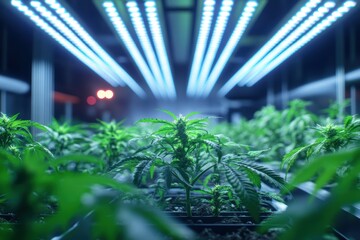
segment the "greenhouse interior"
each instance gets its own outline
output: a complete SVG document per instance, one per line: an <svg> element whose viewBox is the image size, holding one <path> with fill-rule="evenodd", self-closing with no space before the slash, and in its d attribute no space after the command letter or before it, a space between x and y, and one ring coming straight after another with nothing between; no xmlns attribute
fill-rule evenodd
<svg viewBox="0 0 360 240"><path fill-rule="evenodd" d="M360 2L356 0L0 0L0 240L60 239L185 240L271 240L275 239L292 240L360 240L360 71Z"/></svg>

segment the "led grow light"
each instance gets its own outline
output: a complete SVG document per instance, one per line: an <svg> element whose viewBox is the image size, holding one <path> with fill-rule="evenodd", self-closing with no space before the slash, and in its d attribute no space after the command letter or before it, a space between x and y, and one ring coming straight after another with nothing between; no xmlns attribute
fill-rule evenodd
<svg viewBox="0 0 360 240"><path fill-rule="evenodd" d="M113 2L111 1L105 1L102 5L103 8L108 17L117 33L125 45L131 56L134 60L139 69L148 85L151 90L156 98L161 98L161 91L159 91L156 81L153 76L147 64L136 45L124 23L119 14Z"/></svg>
<svg viewBox="0 0 360 240"><path fill-rule="evenodd" d="M343 5L339 7L323 20L318 24L314 27L305 35L280 55L273 61L262 71L260 75L259 75L246 85L251 86L253 85L274 69L293 54L309 42L319 34L332 25L336 21L352 8L356 6L356 2L350 0L343 3Z"/></svg>
<svg viewBox="0 0 360 240"><path fill-rule="evenodd" d="M49 22L73 44L88 57L90 61L93 61L96 65L100 66L99 71L103 72L101 76L106 76L105 80L111 78L111 82L116 83L117 81L117 77L105 63L85 45L69 28L46 8L38 1L31 1L30 4L41 16Z"/></svg>
<svg viewBox="0 0 360 240"><path fill-rule="evenodd" d="M247 27L249 22L251 21L251 18L256 9L258 5L257 1L252 0L247 2L242 14L239 19L235 28L219 58L212 70L204 87L202 92L200 92L204 98L205 97L208 96L215 84L223 70L225 66L236 47ZM248 12L250 14L244 14Z"/></svg>
<svg viewBox="0 0 360 240"><path fill-rule="evenodd" d="M200 95L204 88L203 87L208 76L212 66L218 49L224 33L232 8L233 2L232 0L223 0L221 6L220 11L217 17L216 22L207 52L204 59L198 79L197 85L195 88L195 95Z"/></svg>
<svg viewBox="0 0 360 240"><path fill-rule="evenodd" d="M153 49L142 18L140 11L136 2L134 1L128 1L126 5L131 18L131 21L134 27L137 36L140 42L140 44L145 54L148 63L157 82L161 93L166 94L170 98L175 98L174 93L167 91L165 85L165 81L161 72L155 53Z"/></svg>
<svg viewBox="0 0 360 240"><path fill-rule="evenodd" d="M156 6L156 2L152 0L145 1L145 10L147 13L147 17L152 37L159 60L161 69L166 82L167 90L170 91L170 96L175 99L176 93L173 78L170 67L169 61L165 47L165 43L163 37L159 20Z"/></svg>
<svg viewBox="0 0 360 240"><path fill-rule="evenodd" d="M21 12L30 18L30 20L34 22L37 26L43 30L66 49L91 69L105 80L109 82L111 85L116 86L118 82L115 82L110 78L106 75L104 75L102 70L82 52L72 44L65 38L49 25L40 17L35 13L31 10L19 0L11 0L11 4L15 7Z"/></svg>
<svg viewBox="0 0 360 240"><path fill-rule="evenodd" d="M109 66L119 77L119 82L121 84L120 79L124 81L138 96L143 97L145 96L145 92L143 90L135 81L122 67L117 64L115 60L108 55L105 50L101 48L101 47L85 30L71 14L56 0L45 0L45 2L50 8L54 10L65 23L69 25L72 30L87 44L88 44L91 48L98 56L102 58L105 63L109 65Z"/></svg>
<svg viewBox="0 0 360 240"><path fill-rule="evenodd" d="M320 21L323 16L328 13L331 8L335 7L335 3L331 1L328 1L311 14L311 15L290 34L277 46L260 61L256 65L249 73L246 77L240 80L240 85L243 86L247 83L252 81L257 75L261 74L264 68L275 58L283 51L287 48L293 43L301 36L305 33L319 21Z"/></svg>
<svg viewBox="0 0 360 240"><path fill-rule="evenodd" d="M191 68L189 80L188 82L187 93L188 96L194 96L196 89L196 80L199 74L200 67L203 60L203 56L206 48L208 37L210 31L215 2L214 0L205 0L203 10L201 22L194 56Z"/></svg>
<svg viewBox="0 0 360 240"><path fill-rule="evenodd" d="M321 0L310 0L306 2L306 3L284 26L280 28L270 40L247 62L246 62L244 66L233 75L220 90L218 94L220 96L224 96L242 79L249 73L255 64L259 61L275 46L289 33L306 17L307 17L312 10L317 7Z"/></svg>

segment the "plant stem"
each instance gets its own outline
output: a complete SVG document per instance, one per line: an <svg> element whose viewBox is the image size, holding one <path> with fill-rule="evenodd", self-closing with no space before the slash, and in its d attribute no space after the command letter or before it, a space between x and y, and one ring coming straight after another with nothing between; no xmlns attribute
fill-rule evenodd
<svg viewBox="0 0 360 240"><path fill-rule="evenodd" d="M190 217L192 216L191 208L190 193L191 188L187 187L185 187L186 195L186 208L187 216Z"/></svg>

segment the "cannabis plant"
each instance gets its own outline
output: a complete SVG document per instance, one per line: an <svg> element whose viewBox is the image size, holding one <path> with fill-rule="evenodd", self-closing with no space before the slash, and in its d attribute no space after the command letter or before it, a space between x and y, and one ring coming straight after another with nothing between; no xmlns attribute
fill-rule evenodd
<svg viewBox="0 0 360 240"><path fill-rule="evenodd" d="M287 173L298 158L300 154L305 153L306 159L308 159L313 156L316 156L320 154L332 153L353 145L358 145L360 138L360 119L355 116L348 116L344 118L344 123L340 125L336 125L332 123L329 123L324 126L318 125L315 129L317 136L313 142L304 146L299 147L294 149L284 156L282 164L282 168L286 166Z"/></svg>
<svg viewBox="0 0 360 240"><path fill-rule="evenodd" d="M211 200L205 199L204 198L204 202L208 203L211 205L211 209L214 216L218 217L222 209L225 205L230 203L234 198L231 186L227 185L215 185L215 186L205 189L197 191L199 192L211 196Z"/></svg>
<svg viewBox="0 0 360 240"><path fill-rule="evenodd" d="M313 192L314 196L321 188L333 181L337 174L337 169L341 168L346 165L350 165L349 170L341 178L337 178L337 185L331 189L330 194L327 199L319 204L315 201L296 202L289 206L286 211L271 218L266 222L265 227L267 229L279 224L288 227L279 238L282 239L298 239L300 235L302 239L321 239L322 234L332 225L339 222L339 214L342 208L351 206L360 202L360 148L353 149L324 155L316 158L295 173L289 183L290 191L300 184L314 179L315 185Z"/></svg>
<svg viewBox="0 0 360 240"><path fill-rule="evenodd" d="M0 123L0 148L6 150L15 154L20 154L22 150L26 149L28 147L32 147L43 148L44 151L47 151L42 145L35 142L30 132L29 128L34 127L44 131L47 129L42 125L38 123L28 120L21 120L17 118L19 114L14 115L9 117L1 112Z"/></svg>
<svg viewBox="0 0 360 240"><path fill-rule="evenodd" d="M254 219L258 218L260 211L260 203L261 199L260 192L262 182L281 190L286 191L285 180L272 170L257 163L253 159L258 156L261 155L262 151L250 152L246 154L239 154L229 153L223 150L224 149L220 142L219 148L217 148L217 155L214 161L213 170L221 175L224 175L227 183L231 186L234 192L246 208L250 213ZM222 185L225 183L221 182L219 183Z"/></svg>
<svg viewBox="0 0 360 240"><path fill-rule="evenodd" d="M39 135L41 143L45 146L56 156L63 156L68 154L83 153L84 149L84 144L88 141L85 135L85 130L79 125L73 125L67 122L61 123L54 119L51 124L48 128L47 127L48 131Z"/></svg>
<svg viewBox="0 0 360 240"><path fill-rule="evenodd" d="M99 122L91 126L95 133L92 137L93 142L89 145L89 153L104 159L107 171L111 170L114 164L122 157L126 156L128 150L127 148L129 147L128 142L133 136L122 126L122 122L117 122L113 121L109 122L99 121Z"/></svg>
<svg viewBox="0 0 360 240"><path fill-rule="evenodd" d="M159 239L163 237L171 239L192 239L192 233L185 228L176 224L170 219L155 209L144 204L139 205L136 201L128 202L123 201L133 194L139 195L136 189L129 185L117 182L109 177L84 173L75 173L64 171L57 172L48 170L53 167L42 153L25 150L21 158L4 151L0 151L0 200L0 209L5 209L7 213L13 213L15 222L6 224L0 224L0 239L49 239L53 237L64 239L76 239L80 238L93 239ZM55 158L53 162L59 162ZM141 231L136 230L141 227Z"/></svg>
<svg viewBox="0 0 360 240"><path fill-rule="evenodd" d="M323 120L323 122L325 122L329 120L336 121L340 123L341 123L346 115L346 108L350 105L350 101L351 100L347 99L346 100L340 103L336 102L331 103L329 107L322 112L326 113L326 117Z"/></svg>
<svg viewBox="0 0 360 240"><path fill-rule="evenodd" d="M289 107L282 112L283 124L281 130L282 137L281 140L284 144L285 148L282 154L286 153L292 150L298 146L303 145L307 143L311 140L311 136L313 133L312 127L313 128L317 120L316 116L306 109L311 103L301 100L294 100L289 103Z"/></svg>
<svg viewBox="0 0 360 240"><path fill-rule="evenodd" d="M211 174L219 176L214 178L214 184L220 183L221 174L226 177L227 181L246 207L254 217L258 217L259 198L257 192L262 181L278 186L283 186L283 179L270 170L245 159L241 156L234 154L225 154L222 149L225 145L218 136L208 133L206 126L209 118L190 119L195 113L178 117L168 111L164 111L173 118L173 122L161 119L143 119L138 122L146 122L161 125L159 129L152 134L153 141L148 151L123 160L123 162L127 162L136 166L134 173L134 183L139 185L149 172L152 176L156 168L160 172L168 186L175 180L184 188L186 197L186 209L188 217L192 215L191 208L191 201L190 196L192 191L201 178L207 174Z"/></svg>

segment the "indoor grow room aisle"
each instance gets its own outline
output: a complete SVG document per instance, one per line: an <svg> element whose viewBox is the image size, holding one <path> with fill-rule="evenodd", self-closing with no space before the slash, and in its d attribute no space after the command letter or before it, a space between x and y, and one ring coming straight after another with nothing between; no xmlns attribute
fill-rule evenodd
<svg viewBox="0 0 360 240"><path fill-rule="evenodd" d="M167 117L163 119L146 118L129 127L117 122L73 125L54 121L50 127L3 114L0 119L0 143L1 147L0 176L0 239L7 239L329 239L358 239L359 214L344 208L360 202L360 148L360 120L355 116L344 116L340 121L334 118L337 113L318 118L306 109L309 103L297 100L290 103L289 108L280 112L270 105L256 113L253 120L242 120L237 124L219 124L210 130L208 125L211 117L198 117L197 113L177 116L168 111L163 111ZM31 136L29 127L36 127L42 131L37 137ZM317 200L312 196L323 192L325 187L328 195ZM314 186L305 195L304 186Z"/></svg>

